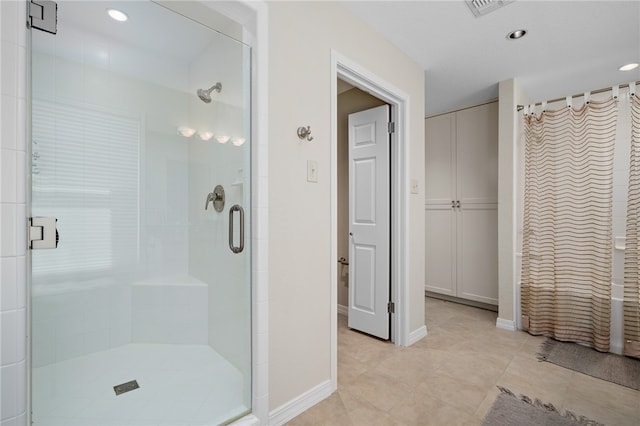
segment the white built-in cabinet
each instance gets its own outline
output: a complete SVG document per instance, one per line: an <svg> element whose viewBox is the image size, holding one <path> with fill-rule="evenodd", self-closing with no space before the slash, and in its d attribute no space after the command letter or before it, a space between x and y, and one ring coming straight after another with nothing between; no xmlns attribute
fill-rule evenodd
<svg viewBox="0 0 640 426"><path fill-rule="evenodd" d="M498 196L498 102L487 104L425 119L426 177L425 193L426 243L426 291L493 305L498 305L498 222L497 218Z"/></svg>

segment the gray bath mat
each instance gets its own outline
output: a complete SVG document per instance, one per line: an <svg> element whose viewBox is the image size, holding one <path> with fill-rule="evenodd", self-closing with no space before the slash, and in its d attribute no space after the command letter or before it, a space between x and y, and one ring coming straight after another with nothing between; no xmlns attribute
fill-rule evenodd
<svg viewBox="0 0 640 426"><path fill-rule="evenodd" d="M640 360L611 353L601 353L591 348L573 343L562 342L551 339L547 339L542 345L538 354L538 360L547 361L572 370L640 391Z"/></svg>
<svg viewBox="0 0 640 426"><path fill-rule="evenodd" d="M482 422L482 426L537 426L541 425L552 426L574 426L578 425L603 426L599 423L582 416L577 416L571 412L567 411L563 414L558 411L552 404L546 404L537 399L533 400L525 396L518 397L509 390L502 387L498 387L501 392L498 396Z"/></svg>

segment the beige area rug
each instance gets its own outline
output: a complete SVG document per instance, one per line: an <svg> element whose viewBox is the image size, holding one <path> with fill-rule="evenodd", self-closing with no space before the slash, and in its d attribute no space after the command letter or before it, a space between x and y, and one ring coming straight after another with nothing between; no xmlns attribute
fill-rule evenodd
<svg viewBox="0 0 640 426"><path fill-rule="evenodd" d="M607 381L640 391L640 359L636 359L611 353L602 353L588 347L573 343L562 342L548 338L541 346L538 356L539 361L545 361Z"/></svg>
<svg viewBox="0 0 640 426"><path fill-rule="evenodd" d="M521 395L519 398L508 389L498 386L501 392L496 399L483 421L482 426L538 426L542 425L551 426L574 426L578 425L603 426L602 424L582 416L578 416L568 411L561 413L551 404L546 404L537 399L533 400L531 398Z"/></svg>

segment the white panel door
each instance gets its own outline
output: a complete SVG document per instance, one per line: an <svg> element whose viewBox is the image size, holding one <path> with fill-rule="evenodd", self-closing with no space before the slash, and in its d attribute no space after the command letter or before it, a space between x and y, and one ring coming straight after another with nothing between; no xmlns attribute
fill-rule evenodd
<svg viewBox="0 0 640 426"><path fill-rule="evenodd" d="M457 296L467 299L493 305L498 305L498 231L497 227L498 185L498 103L495 102L457 112L456 156L457 160L456 199L460 201L460 206L457 210Z"/></svg>
<svg viewBox="0 0 640 426"><path fill-rule="evenodd" d="M425 267L425 290L456 297L456 234L457 220L455 208L456 168L456 112L425 119L425 236L426 240Z"/></svg>
<svg viewBox="0 0 640 426"><path fill-rule="evenodd" d="M498 305L498 225L497 204L469 204L461 207L458 213L458 245L457 262L458 266L457 277L457 296L467 299L493 305Z"/></svg>
<svg viewBox="0 0 640 426"><path fill-rule="evenodd" d="M425 200L427 206L441 206L450 207L450 203L454 199L456 187L456 113L451 113L431 118L425 120Z"/></svg>
<svg viewBox="0 0 640 426"><path fill-rule="evenodd" d="M425 251L425 290L452 296L456 296L456 239L457 215L450 205L430 206L425 210L425 232L426 238Z"/></svg>
<svg viewBox="0 0 640 426"><path fill-rule="evenodd" d="M349 115L349 221L350 243L349 305L348 322L349 327L384 339L389 339L389 320L388 305L390 288L390 152L388 126L389 116L389 107L385 105Z"/></svg>
<svg viewBox="0 0 640 426"><path fill-rule="evenodd" d="M460 201L463 206L473 203L497 203L498 193L498 102L487 104L457 112L456 121L456 160L457 164L456 199Z"/></svg>

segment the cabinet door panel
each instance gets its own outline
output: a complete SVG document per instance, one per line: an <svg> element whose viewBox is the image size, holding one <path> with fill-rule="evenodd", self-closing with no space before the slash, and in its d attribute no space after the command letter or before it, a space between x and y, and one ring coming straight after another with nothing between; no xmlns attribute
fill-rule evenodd
<svg viewBox="0 0 640 426"><path fill-rule="evenodd" d="M456 296L456 288L455 265L456 258L455 249L455 214L450 206L443 206L440 208L430 208L425 211L426 224L425 228L426 232L426 265L425 290L453 296Z"/></svg>
<svg viewBox="0 0 640 426"><path fill-rule="evenodd" d="M462 207L458 213L458 241L457 260L458 264L457 289L457 296L467 299L494 305L498 305L498 237L497 204L489 205L477 205Z"/></svg>
<svg viewBox="0 0 640 426"><path fill-rule="evenodd" d="M462 204L475 203L496 203L498 191L498 105L496 102L457 112L456 154L457 162L457 198Z"/></svg>
<svg viewBox="0 0 640 426"><path fill-rule="evenodd" d="M454 199L455 187L455 137L456 133L455 124L456 120L455 112L431 118L425 120L425 196L427 205L436 204L448 204Z"/></svg>
<svg viewBox="0 0 640 426"><path fill-rule="evenodd" d="M425 161L426 273L425 290L494 305L498 303L497 212L498 184L498 103L489 104L431 118L425 120ZM452 200L457 208L452 208Z"/></svg>

